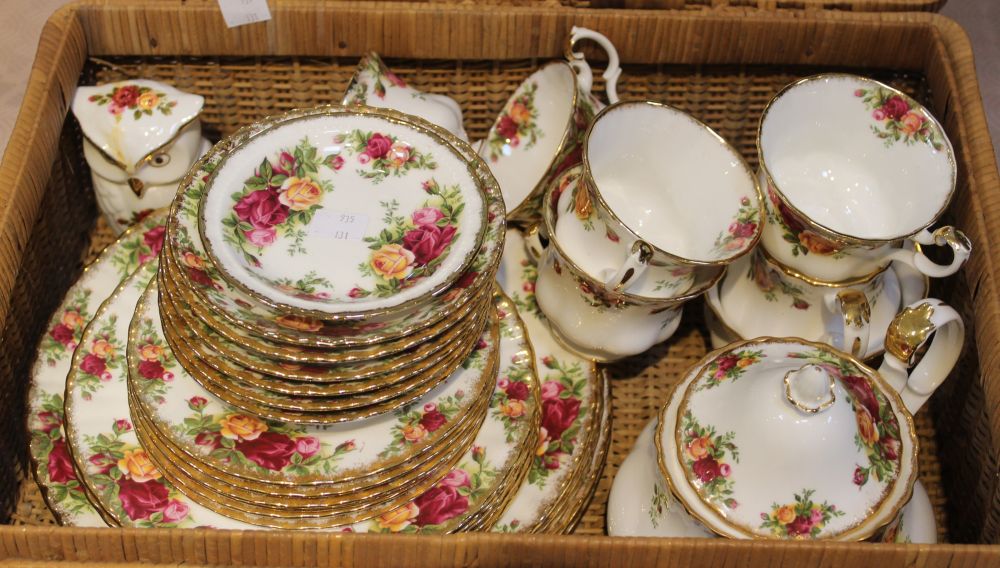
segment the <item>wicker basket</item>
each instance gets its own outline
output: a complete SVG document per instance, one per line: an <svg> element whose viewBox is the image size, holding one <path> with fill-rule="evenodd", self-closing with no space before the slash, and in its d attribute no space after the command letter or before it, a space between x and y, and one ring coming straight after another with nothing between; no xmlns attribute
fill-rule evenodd
<svg viewBox="0 0 1000 568"><path fill-rule="evenodd" d="M483 10L466 4L272 1L272 22L227 30L213 0L92 0L61 9L47 23L21 113L0 169L0 342L0 515L10 526L0 526L0 562L141 562L238 565L561 565L662 564L729 565L749 563L799 567L877 564L1000 566L1000 298L998 294L1000 252L990 249L990 233L1000 229L1000 186L967 38L954 22L932 14L738 8L744 4L768 7L783 2L692 0L684 5L721 6L725 9L655 10L579 9L548 1ZM462 104L470 137L481 137L513 88L542 60L561 57L569 28L575 23L606 33L619 48L625 71L618 88L623 98L661 100L690 111L716 129L755 163L754 138L757 118L772 93L796 77L831 69L872 75L908 91L931 108L945 126L958 154L959 188L946 220L964 229L978 247L963 271L933 291L963 312L970 333L960 366L917 418L922 451L920 476L935 506L941 542L964 543L927 546L606 538L603 515L610 483L641 428L663 402L669 388L705 351L709 340L695 304L674 339L648 353L612 366L614 437L602 481L574 536L461 535L394 538L310 533L80 529L56 527L26 467L27 434L24 423L28 373L43 326L84 263L111 238L97 215L75 120L65 118L75 85L142 75L206 96L203 121L211 137L227 134L247 122L275 112L339 100L361 53L372 48L388 58L390 66L421 90L448 93ZM911 8L942 4L911 0ZM799 4L839 4L801 0Z"/></svg>

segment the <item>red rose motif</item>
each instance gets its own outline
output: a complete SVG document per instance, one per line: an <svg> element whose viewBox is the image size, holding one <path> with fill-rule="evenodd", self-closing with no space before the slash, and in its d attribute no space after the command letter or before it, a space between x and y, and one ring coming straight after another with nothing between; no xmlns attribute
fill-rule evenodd
<svg viewBox="0 0 1000 568"><path fill-rule="evenodd" d="M59 413L48 411L43 411L36 416L41 424L40 430L45 433L49 433L53 430L61 426L63 422L62 417Z"/></svg>
<svg viewBox="0 0 1000 568"><path fill-rule="evenodd" d="M99 377L106 369L106 360L93 354L88 354L83 360L80 365L80 369L87 374Z"/></svg>
<svg viewBox="0 0 1000 568"><path fill-rule="evenodd" d="M289 212L288 207L280 203L277 192L267 190L257 190L245 196L234 205L233 209L239 219L249 223L256 229L267 229L282 223L287 219Z"/></svg>
<svg viewBox="0 0 1000 568"><path fill-rule="evenodd" d="M422 427L428 432L434 432L448 421L446 418L439 410L434 410L430 412L424 413L419 422Z"/></svg>
<svg viewBox="0 0 1000 568"><path fill-rule="evenodd" d="M67 325L60 323L51 330L50 335L54 340L64 345L70 344L74 338L72 329L67 326Z"/></svg>
<svg viewBox="0 0 1000 568"><path fill-rule="evenodd" d="M694 462L692 466L692 470L702 483L708 483L721 475L721 471L720 464L714 458L706 456Z"/></svg>
<svg viewBox="0 0 1000 568"><path fill-rule="evenodd" d="M479 272L466 272L455 282L454 288L464 289L469 287L475 280Z"/></svg>
<svg viewBox="0 0 1000 568"><path fill-rule="evenodd" d="M520 400L522 401L527 399L529 395L529 389L526 383L522 382L513 382L506 388L506 392L508 399L515 400Z"/></svg>
<svg viewBox="0 0 1000 568"><path fill-rule="evenodd" d="M449 225L443 228L433 225L425 225L409 231L403 236L403 246L414 254L416 263L420 265L426 265L441 255L452 240L456 232L455 228Z"/></svg>
<svg viewBox="0 0 1000 568"><path fill-rule="evenodd" d="M272 170L274 174L289 176L295 171L296 162L294 157L291 153L284 151L279 154L277 165L272 165Z"/></svg>
<svg viewBox="0 0 1000 568"><path fill-rule="evenodd" d="M868 411L875 422L880 421L880 416L878 404L871 386L867 380L861 376L843 376L841 380L858 403L862 405Z"/></svg>
<svg viewBox="0 0 1000 568"><path fill-rule="evenodd" d="M505 138L510 139L517 135L517 125L509 115L503 115L499 121L496 128L497 133Z"/></svg>
<svg viewBox="0 0 1000 568"><path fill-rule="evenodd" d="M365 152L371 159L377 159L385 157L389 151L392 145L392 141L389 137L379 133L375 133L367 140Z"/></svg>
<svg viewBox="0 0 1000 568"><path fill-rule="evenodd" d="M429 490L416 499L414 503L418 506L419 512L414 524L418 526L438 525L467 511L468 507L468 499L459 493L457 489L449 485L438 485Z"/></svg>
<svg viewBox="0 0 1000 568"><path fill-rule="evenodd" d="M572 397L566 398L557 398L544 401L542 408L542 425L548 433L551 439L559 439L566 430L570 428L578 416L581 404L579 399Z"/></svg>
<svg viewBox="0 0 1000 568"><path fill-rule="evenodd" d="M138 86L133 85L128 85L116 89L112 96L112 100L117 106L124 107L130 107L135 106L140 95Z"/></svg>
<svg viewBox="0 0 1000 568"><path fill-rule="evenodd" d="M900 445L899 441L893 438L886 437L885 436L881 442L883 454L887 460L896 460L899 456Z"/></svg>
<svg viewBox="0 0 1000 568"><path fill-rule="evenodd" d="M864 485L867 481L867 476L860 466L857 466L853 474L852 480L854 484L860 486Z"/></svg>
<svg viewBox="0 0 1000 568"><path fill-rule="evenodd" d="M112 457L102 453L91 456L88 461L95 467L94 471L99 474L106 474L110 471L112 467L116 465L117 460Z"/></svg>
<svg viewBox="0 0 1000 568"><path fill-rule="evenodd" d="M289 464L292 456L296 450L296 443L287 436L269 431L261 433L255 440L241 440L236 442L235 448L242 453L249 460L268 470L279 471Z"/></svg>
<svg viewBox="0 0 1000 568"><path fill-rule="evenodd" d="M54 441L48 459L48 470L50 480L55 483L65 483L71 480L77 479L73 468L72 461L69 455L65 441L62 439Z"/></svg>
<svg viewBox="0 0 1000 568"><path fill-rule="evenodd" d="M147 379L153 380L162 378L165 371L162 365L159 361L143 361L138 365L138 370L141 375Z"/></svg>
<svg viewBox="0 0 1000 568"><path fill-rule="evenodd" d="M158 255L161 249L166 228L162 225L154 228L144 233L143 238L143 242L150 250L150 254L154 256Z"/></svg>
<svg viewBox="0 0 1000 568"><path fill-rule="evenodd" d="M557 451L550 454L546 454L542 459L543 466L549 470L558 470L561 464L559 457L563 452Z"/></svg>
<svg viewBox="0 0 1000 568"><path fill-rule="evenodd" d="M790 523L786 527L788 534L792 536L796 536L807 535L811 532L812 524L809 518L804 516L799 515Z"/></svg>
<svg viewBox="0 0 1000 568"><path fill-rule="evenodd" d="M729 232L736 238L748 238L753 236L757 227L757 223L734 223L734 225Z"/></svg>
<svg viewBox="0 0 1000 568"><path fill-rule="evenodd" d="M196 435L194 440L197 445L208 446L212 449L218 449L221 445L220 434L216 432L201 432Z"/></svg>
<svg viewBox="0 0 1000 568"><path fill-rule="evenodd" d="M140 483L130 479L123 477L116 481L119 486L119 499L126 514L132 520L147 519L154 513L162 511L167 506L169 493L165 485L157 480Z"/></svg>
<svg viewBox="0 0 1000 568"><path fill-rule="evenodd" d="M188 267L188 275L190 280L205 287L214 288L214 284L212 280L204 270L192 267Z"/></svg>
<svg viewBox="0 0 1000 568"><path fill-rule="evenodd" d="M887 117L897 121L910 110L909 104L898 95L894 95L885 101L885 102L881 108Z"/></svg>
<svg viewBox="0 0 1000 568"><path fill-rule="evenodd" d="M736 366L739 358L734 355L727 355L722 357L717 360L718 372L724 373Z"/></svg>
<svg viewBox="0 0 1000 568"><path fill-rule="evenodd" d="M800 299L795 299L792 304L795 309L804 310L808 309L810 306L810 304L804 300Z"/></svg>

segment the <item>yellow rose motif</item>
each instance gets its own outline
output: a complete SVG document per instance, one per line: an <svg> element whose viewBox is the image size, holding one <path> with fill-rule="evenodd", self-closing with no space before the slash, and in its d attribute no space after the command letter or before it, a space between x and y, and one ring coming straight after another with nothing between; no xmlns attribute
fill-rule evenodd
<svg viewBox="0 0 1000 568"><path fill-rule="evenodd" d="M318 203L322 196L322 190L318 184L313 181L308 177L300 178L293 176L286 179L281 188L281 192L278 197L280 203L288 207L294 211L303 211Z"/></svg>
<svg viewBox="0 0 1000 568"><path fill-rule="evenodd" d="M383 246L372 254L370 264L375 272L386 279L404 279L412 272L415 256L411 251L407 250L398 244L383 245Z"/></svg>
<svg viewBox="0 0 1000 568"><path fill-rule="evenodd" d="M427 433L426 429L418 423L416 424L409 424L403 427L402 432L403 438L412 443L420 441Z"/></svg>
<svg viewBox="0 0 1000 568"><path fill-rule="evenodd" d="M549 436L547 431L545 427L541 427L539 434L539 443L535 453L536 456L541 456L545 454L547 450L549 443Z"/></svg>
<svg viewBox="0 0 1000 568"><path fill-rule="evenodd" d="M114 355L114 347L111 343L104 339L96 339L92 344L91 353L99 357L106 359Z"/></svg>
<svg viewBox="0 0 1000 568"><path fill-rule="evenodd" d="M509 114L511 118L515 123L520 124L527 123L530 119L530 110L523 102L516 102L512 104Z"/></svg>
<svg viewBox="0 0 1000 568"><path fill-rule="evenodd" d="M199 269L200 270L204 268L204 262L201 258L194 254L189 252L183 253L183 260L184 264L191 268Z"/></svg>
<svg viewBox="0 0 1000 568"><path fill-rule="evenodd" d="M708 454L709 450L712 446L711 440L706 436L698 438L691 441L687 446L687 453L695 460L700 459Z"/></svg>
<svg viewBox="0 0 1000 568"><path fill-rule="evenodd" d="M526 407L525 403L520 400L508 400L507 402L501 405L501 412L510 418L517 418L521 416L525 413Z"/></svg>
<svg viewBox="0 0 1000 568"><path fill-rule="evenodd" d="M813 232L807 230L801 232L798 237L801 244L807 248L809 252L822 255L830 255L839 252L840 248L837 244Z"/></svg>
<svg viewBox="0 0 1000 568"><path fill-rule="evenodd" d="M796 519L796 514L793 505L786 505L777 509L774 514L776 520L783 525L786 525Z"/></svg>
<svg viewBox="0 0 1000 568"><path fill-rule="evenodd" d="M162 356L164 351L162 347L152 344L146 344L141 347L139 351L140 358L145 361L157 361Z"/></svg>
<svg viewBox="0 0 1000 568"><path fill-rule="evenodd" d="M257 439L262 433L268 430L267 424L260 420L251 416L239 414L225 416L219 422L221 429L221 434L226 438L250 441Z"/></svg>
<svg viewBox="0 0 1000 568"><path fill-rule="evenodd" d="M592 204L590 200L589 193L583 188L578 187L575 192L574 199L574 211L577 217L582 220L589 219L592 214L593 210Z"/></svg>
<svg viewBox="0 0 1000 568"><path fill-rule="evenodd" d="M62 323L68 327L72 329L78 328L84 321L82 317L79 312L73 311L68 311L64 313L62 319Z"/></svg>
<svg viewBox="0 0 1000 568"><path fill-rule="evenodd" d="M408 526L419 514L419 507L415 504L411 502L405 506L379 516L376 520L377 525L383 529L388 529L392 532L399 532Z"/></svg>
<svg viewBox="0 0 1000 568"><path fill-rule="evenodd" d="M128 450L124 452L124 456L117 463L118 468L127 478L131 478L135 482L142 483L158 479L162 476L143 449L137 449L135 450Z"/></svg>
<svg viewBox="0 0 1000 568"><path fill-rule="evenodd" d="M860 437L867 445L872 446L879 441L879 434L872 417L868 410L863 407L859 407L856 413L856 417L858 429L858 433Z"/></svg>
<svg viewBox="0 0 1000 568"><path fill-rule="evenodd" d="M151 110L155 108L159 102L159 97L155 93L151 92L147 92L139 96L137 103L140 108L144 110Z"/></svg>
<svg viewBox="0 0 1000 568"><path fill-rule="evenodd" d="M754 363L755 360L752 358L741 358L737 363L737 367L741 368L745 368L749 366Z"/></svg>
<svg viewBox="0 0 1000 568"><path fill-rule="evenodd" d="M401 142L396 142L391 147L388 153L387 157L393 167L398 168L402 167L410 159L411 149L409 145Z"/></svg>
<svg viewBox="0 0 1000 568"><path fill-rule="evenodd" d="M913 111L909 111L900 119L901 129L906 135L913 135L920 131L924 124L924 118L918 113Z"/></svg>
<svg viewBox="0 0 1000 568"><path fill-rule="evenodd" d="M312 318L287 315L276 317L276 323L286 328L300 331L311 332L315 332L321 329L323 325L320 321Z"/></svg>

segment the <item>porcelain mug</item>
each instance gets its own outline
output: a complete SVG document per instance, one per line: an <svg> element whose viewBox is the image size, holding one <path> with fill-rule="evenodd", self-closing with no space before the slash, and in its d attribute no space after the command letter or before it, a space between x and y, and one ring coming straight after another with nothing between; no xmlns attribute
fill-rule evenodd
<svg viewBox="0 0 1000 568"><path fill-rule="evenodd" d="M393 109L420 117L448 130L464 141L469 141L464 129L461 107L448 96L421 92L409 86L386 66L377 53L371 52L362 59L341 103L346 106L353 105L362 105Z"/></svg>
<svg viewBox="0 0 1000 568"><path fill-rule="evenodd" d="M802 273L831 283L867 277L883 269L893 260L904 262L931 277L949 276L959 269L971 253L971 243L961 231L949 226L928 230L948 205L955 189L956 171L953 149L941 126L927 110L902 92L874 80L845 74L827 74L806 78L785 87L768 103L760 122L757 142L760 161L760 185L767 188L767 224L761 242L776 259ZM954 256L948 264L937 265L920 251L899 246L907 240L926 246L935 245L951 247Z"/></svg>
<svg viewBox="0 0 1000 568"><path fill-rule="evenodd" d="M758 241L763 223L760 192L755 177L746 162L732 146L705 124L676 108L652 102L623 102L606 107L594 120L587 132L584 144L582 184L587 188L590 204L607 229L607 237L624 245L631 254L630 260L604 283L619 289L625 288L650 265L666 268L675 275L673 285L678 293L688 288L706 272L713 273L750 251Z"/></svg>
<svg viewBox="0 0 1000 568"><path fill-rule="evenodd" d="M581 53L572 52L576 43L586 39L595 40L608 54L608 67L604 73L605 91L610 102L617 102L616 84L620 73L619 60L616 49L605 36L588 29L574 27L570 36L566 61L554 61L546 64L523 81L507 102L477 150L489 164L501 187L507 207L507 224L529 226L540 220L540 200L545 190L555 177L579 161L583 134L602 104L591 92L593 84L592 71Z"/></svg>

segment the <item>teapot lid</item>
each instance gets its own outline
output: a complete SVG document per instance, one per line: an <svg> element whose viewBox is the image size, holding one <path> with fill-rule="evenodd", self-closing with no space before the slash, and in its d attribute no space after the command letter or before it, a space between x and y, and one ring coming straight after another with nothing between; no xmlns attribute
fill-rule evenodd
<svg viewBox="0 0 1000 568"><path fill-rule="evenodd" d="M796 339L763 338L732 344L707 356L675 390L661 417L660 435L657 440L665 476L691 512L718 533L737 538L827 539L858 540L867 537L891 520L908 499L915 479L917 447L912 418L895 391L863 363L826 345Z"/></svg>

